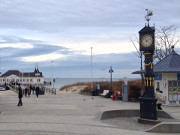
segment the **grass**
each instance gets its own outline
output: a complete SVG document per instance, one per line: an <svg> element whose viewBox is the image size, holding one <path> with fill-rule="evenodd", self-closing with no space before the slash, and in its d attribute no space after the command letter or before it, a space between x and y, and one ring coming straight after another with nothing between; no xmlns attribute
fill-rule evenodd
<svg viewBox="0 0 180 135"><path fill-rule="evenodd" d="M77 83L69 85L64 86L59 89L61 90L66 89L73 86L83 85L87 85L87 87L86 87L81 91L84 92L88 92L90 93L92 89L96 91L96 84L99 83L101 86L101 91L100 89L101 94L106 88L106 90L110 90L110 82L108 81L100 81L102 82L93 82L92 88L91 87L91 82L85 82ZM129 98L131 98L138 99L140 95L141 91L145 90L144 89L144 85L143 87L142 82L141 80L133 80L128 82L128 92ZM122 85L125 83L122 81L113 81L112 84L112 91L115 91L116 90L121 92L122 95Z"/></svg>
<svg viewBox="0 0 180 135"><path fill-rule="evenodd" d="M80 82L78 83L67 85L64 86L59 89L60 91L64 89L68 89L70 87L81 85L89 85L89 82Z"/></svg>

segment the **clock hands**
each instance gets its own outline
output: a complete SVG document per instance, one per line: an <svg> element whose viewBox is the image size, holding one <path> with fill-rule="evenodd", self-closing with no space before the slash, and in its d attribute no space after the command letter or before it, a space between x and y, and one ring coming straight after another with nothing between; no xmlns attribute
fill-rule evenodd
<svg viewBox="0 0 180 135"><path fill-rule="evenodd" d="M150 41L148 40L150 39L146 39L146 42Z"/></svg>

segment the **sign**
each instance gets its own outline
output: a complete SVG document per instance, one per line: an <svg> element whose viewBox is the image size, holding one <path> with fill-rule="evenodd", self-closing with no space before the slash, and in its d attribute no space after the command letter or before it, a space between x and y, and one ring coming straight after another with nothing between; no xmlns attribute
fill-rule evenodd
<svg viewBox="0 0 180 135"><path fill-rule="evenodd" d="M96 90L100 90L101 88L100 84L96 84Z"/></svg>
<svg viewBox="0 0 180 135"><path fill-rule="evenodd" d="M160 73L155 73L154 75L154 79L157 80L162 80L162 74Z"/></svg>

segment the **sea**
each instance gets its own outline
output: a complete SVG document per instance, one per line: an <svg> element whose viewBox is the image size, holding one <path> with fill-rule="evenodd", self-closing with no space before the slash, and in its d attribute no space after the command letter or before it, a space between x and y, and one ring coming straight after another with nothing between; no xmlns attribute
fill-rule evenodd
<svg viewBox="0 0 180 135"><path fill-rule="evenodd" d="M106 81L110 81L110 78L92 78L94 79L88 78L55 78L54 87L55 89L59 89L63 86L73 84L80 82L91 82ZM50 82L50 80L52 84L53 80L52 78L45 78L46 83L47 82ZM112 78L112 81L118 81L123 80L122 78ZM54 86L52 85L50 86L48 87L51 88Z"/></svg>

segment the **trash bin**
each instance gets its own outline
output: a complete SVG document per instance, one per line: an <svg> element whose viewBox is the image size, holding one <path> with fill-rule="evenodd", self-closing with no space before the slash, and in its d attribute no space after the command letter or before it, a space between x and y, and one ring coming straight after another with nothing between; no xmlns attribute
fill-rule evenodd
<svg viewBox="0 0 180 135"><path fill-rule="evenodd" d="M96 96L96 90L91 90L92 96Z"/></svg>

